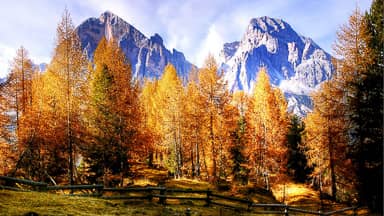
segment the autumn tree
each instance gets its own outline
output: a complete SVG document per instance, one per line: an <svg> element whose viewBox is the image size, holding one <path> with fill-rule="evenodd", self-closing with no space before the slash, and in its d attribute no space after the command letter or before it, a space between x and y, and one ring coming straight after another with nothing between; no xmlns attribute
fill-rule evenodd
<svg viewBox="0 0 384 216"><path fill-rule="evenodd" d="M202 96L199 90L199 80L198 82L199 71L196 69L191 71L189 75L189 79L188 83L186 87L186 94L184 102L185 103L183 115L183 119L185 127L186 133L184 137L185 145L188 150L184 157L187 163L189 164L191 172L191 176L199 178L201 174L202 168L204 164L202 160L205 153L203 147L202 149L202 144L204 140L203 126L204 120L204 108Z"/></svg>
<svg viewBox="0 0 384 216"><path fill-rule="evenodd" d="M33 64L28 55L28 51L24 47L20 47L17 51L16 56L11 64L11 71L8 78L9 86L9 90L10 90L9 94L11 101L11 109L15 111L16 115L15 122L16 127L17 135L19 130L22 126L20 124L20 118L28 109L32 102L31 85L33 73L34 72L33 68Z"/></svg>
<svg viewBox="0 0 384 216"><path fill-rule="evenodd" d="M104 185L110 181L109 174L115 175L119 173L119 184L123 185L123 179L129 172L129 165L128 161L135 149L139 134L138 127L141 123L140 105L138 98L138 86L132 81L131 74L131 68L126 59L124 54L113 39L108 42L104 37L100 42L95 52L94 59L95 68L92 74L90 93L90 114L89 118L91 131L90 132L93 138L90 144L85 151L88 157L87 159L96 173L96 178L103 175Z"/></svg>
<svg viewBox="0 0 384 216"><path fill-rule="evenodd" d="M383 1L373 1L370 12L364 16L357 8L350 17L349 22L340 28L334 50L340 59L339 63L340 82L342 82L345 90L344 99L346 106L346 112L345 119L348 125L348 142L351 147L349 152L353 161L357 177L355 181L358 191L359 199L362 203L367 204L374 210L383 209L378 207L378 203L382 204L382 193L377 191L382 191L382 171L383 167L382 158L382 121L383 114L382 110L383 92L382 94L383 82L382 74L383 68L383 16Z"/></svg>
<svg viewBox="0 0 384 216"><path fill-rule="evenodd" d="M182 84L177 74L175 67L169 64L165 67L164 72L158 83L156 98L159 105L159 110L161 118L160 123L161 123L162 145L166 147L167 151L167 159L166 166L175 176L175 178L179 178L183 175L181 169L183 165L183 131L182 118L184 91Z"/></svg>
<svg viewBox="0 0 384 216"><path fill-rule="evenodd" d="M230 106L231 97L226 87L226 83L223 79L223 72L218 70L217 64L213 56L209 55L199 73L199 89L202 98L204 109L204 132L206 137L205 142L205 149L208 177L209 181L215 182L219 177L225 177L226 173L224 168L226 167L225 161L228 156L227 147L229 143L230 137L229 131L233 131L236 124L233 114L233 107Z"/></svg>
<svg viewBox="0 0 384 216"><path fill-rule="evenodd" d="M16 56L11 64L11 72L8 77L7 91L5 91L8 99L8 112L15 112L15 120L14 124L15 128L15 135L14 140L17 147L17 157L15 166L10 174L15 175L17 171L21 168L27 175L31 179L41 175L38 170L40 160L37 160L39 150L31 133L29 133L30 128L34 126L30 120L32 114L34 98L32 88L33 90L33 81L35 74L35 69L32 62L28 56L28 52L23 46L17 50Z"/></svg>
<svg viewBox="0 0 384 216"><path fill-rule="evenodd" d="M7 113L9 113L9 106L10 108L7 91L8 84L7 80L0 82L0 138L0 173L3 175L7 175L14 162L12 157L14 155L11 148L15 145L11 145L12 141L11 140L11 132L10 128L11 124L11 116Z"/></svg>
<svg viewBox="0 0 384 216"><path fill-rule="evenodd" d="M57 84L56 88L60 89L56 97L59 107L66 119L65 128L66 133L65 140L68 158L68 178L70 184L74 184L76 147L80 145L82 135L83 127L81 115L84 111L84 105L88 80L88 72L87 70L88 62L81 48L81 44L72 21L69 11L65 10L63 14L62 19L57 28L56 45L51 63L48 67L48 73L52 73L52 76L57 80Z"/></svg>
<svg viewBox="0 0 384 216"><path fill-rule="evenodd" d="M249 170L247 166L246 167L247 160L245 152L248 140L247 133L247 123L245 115L248 104L248 98L246 94L242 91L238 91L233 94L232 103L236 109L238 118L237 122L237 126L234 131L231 132L232 143L229 147L231 165L232 169L231 172L234 181L239 183L246 184L248 180Z"/></svg>
<svg viewBox="0 0 384 216"><path fill-rule="evenodd" d="M346 131L348 127L347 121L345 120L346 110L346 105L343 101L344 95L344 90L342 82L339 82L338 74L334 74L333 80L324 82L321 86L320 90L312 95L314 103L314 108L313 113L309 114L305 120L306 130L306 143L305 141L306 154L309 164L313 166L314 170L312 174L314 178L318 180L320 189L322 192L330 194L333 199L352 199L354 186L347 182L353 182L354 175L351 171L351 163L348 157L348 148L347 141L348 139Z"/></svg>
<svg viewBox="0 0 384 216"><path fill-rule="evenodd" d="M153 142L160 139L160 121L157 108L158 106L156 99L157 81L145 80L141 91L140 98L140 102L143 115L143 129L147 135L147 138L143 144L144 150L146 153L147 164L151 167L156 163L159 163L160 159L160 155L161 149L155 147L159 147Z"/></svg>
<svg viewBox="0 0 384 216"><path fill-rule="evenodd" d="M251 175L258 181L263 180L266 187L269 191L271 177L275 182L282 172L283 173L286 166L286 161L285 156L287 149L285 144L288 119L286 112L287 105L281 91L271 86L265 67L258 72L258 77L250 103L247 115L249 119L248 122L250 126L250 139L247 151L249 154L249 161L251 169Z"/></svg>

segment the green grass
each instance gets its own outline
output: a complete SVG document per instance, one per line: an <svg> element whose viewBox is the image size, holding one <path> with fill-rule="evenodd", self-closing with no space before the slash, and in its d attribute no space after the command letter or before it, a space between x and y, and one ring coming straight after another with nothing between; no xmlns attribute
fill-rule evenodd
<svg viewBox="0 0 384 216"><path fill-rule="evenodd" d="M30 212L34 212L40 215L156 215L160 216L171 215L185 215L186 209L190 207L191 215L234 215L235 211L230 209L226 209L215 206L211 207L205 207L201 205L196 205L191 202L185 201L178 205L169 205L165 206L157 204L156 202L138 201L112 201L95 198L73 197L56 194L35 192L19 192L4 190L0 190L0 215L23 215Z"/></svg>
<svg viewBox="0 0 384 216"><path fill-rule="evenodd" d="M206 201L175 200L167 199L168 205L164 206L157 203L157 197L151 202L144 200L129 200L108 200L97 198L68 196L68 195L38 192L19 192L4 190L0 190L0 215L24 215L30 212L34 212L40 215L156 215L160 216L171 215L186 215L186 211L189 207L192 216L205 215L227 215L231 216L236 215L256 215L255 213L235 210L213 205L209 207L204 207ZM264 190L253 185L226 185L229 187L218 187L203 181L187 179L169 179L165 170L149 169L143 166L136 166L139 168L134 171L136 177L130 186L142 187L149 186L156 186L160 183L168 188L174 188L200 190L210 190L214 193L222 195L247 199L251 200L256 203L277 203L282 202L302 209L315 210L319 209L319 197L318 192L302 184L286 183L285 188L285 193L283 185L278 185L272 188L272 193ZM340 209L346 206L328 201L325 202L329 208L326 210L336 209ZM233 206L239 206L246 207L245 205L230 201L218 200L218 202ZM180 196L206 197L204 194L178 194L173 195ZM361 210L358 215L366 215L366 211ZM254 210L263 211L263 208L253 209ZM118 195L112 193L108 195Z"/></svg>

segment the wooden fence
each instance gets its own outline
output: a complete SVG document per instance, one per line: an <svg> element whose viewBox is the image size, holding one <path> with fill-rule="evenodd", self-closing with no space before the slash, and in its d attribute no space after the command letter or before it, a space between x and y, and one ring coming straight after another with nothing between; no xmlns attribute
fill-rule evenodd
<svg viewBox="0 0 384 216"><path fill-rule="evenodd" d="M316 211L302 209L284 204L275 203L269 204L254 203L252 200L226 196L214 193L210 190L175 189L174 188L158 187L146 187L108 188L101 185L76 185L54 186L49 186L45 183L22 179L15 178L4 176L0 176L0 188L9 190L26 191L14 186L16 183L28 186L35 191L60 191L71 190L71 196L86 196L99 197L103 199L121 199L125 200L132 199L140 199L152 202L156 199L158 203L165 205L167 204L167 200L192 200L205 202L204 206L216 205L234 209L241 211L250 211L256 214L269 214L292 215L302 214L309 215L318 215L323 216L344 214L349 212L356 216L357 214L358 207L350 207L328 212Z"/></svg>

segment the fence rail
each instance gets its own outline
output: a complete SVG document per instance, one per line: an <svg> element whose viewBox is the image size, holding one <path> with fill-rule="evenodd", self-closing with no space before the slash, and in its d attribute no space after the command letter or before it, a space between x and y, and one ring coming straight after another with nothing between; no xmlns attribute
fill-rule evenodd
<svg viewBox="0 0 384 216"><path fill-rule="evenodd" d="M15 178L6 176L0 176L0 189L15 190L24 190L14 186L17 183L29 186L38 191L46 191L71 190L71 192L78 191L91 190L92 194L70 194L70 196L75 196L98 197L105 199L146 199L153 202L153 198L157 198L159 203L166 205L168 199L177 200L193 200L205 202L205 206L216 205L234 209L252 211L252 213L269 214L294 215L297 213L325 216L338 214L352 211L353 215L357 215L358 207L350 207L332 211L326 212L306 210L279 203L267 203L269 204L255 203L249 199L245 199L212 193L212 190L197 190L160 187L147 187L141 188L137 187L117 188L112 188L104 187L104 185L72 185L48 186L47 183ZM197 194L200 196L188 196L185 194ZM264 210L259 210L260 208L264 208ZM245 203L247 207L243 207ZM116 193L120 193L117 196ZM227 202L233 202L230 204Z"/></svg>

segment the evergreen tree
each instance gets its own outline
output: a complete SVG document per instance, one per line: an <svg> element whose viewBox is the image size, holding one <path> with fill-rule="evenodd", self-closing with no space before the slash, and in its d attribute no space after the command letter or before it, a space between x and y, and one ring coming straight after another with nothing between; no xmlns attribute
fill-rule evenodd
<svg viewBox="0 0 384 216"><path fill-rule="evenodd" d="M355 165L357 170L358 182L358 190L360 199L362 203L367 205L374 211L382 214L383 208L383 129L383 82L384 60L384 17L383 19L384 4L383 0L376 0L372 2L370 11L365 15L364 19L367 23L368 32L370 39L367 44L372 51L373 63L365 70L361 81L357 87L359 106L354 110L359 118L354 118L353 121L355 124L359 124L359 136L358 147L355 152Z"/></svg>
<svg viewBox="0 0 384 216"><path fill-rule="evenodd" d="M138 142L140 135L139 131L141 122L141 112L138 96L138 86L131 79L131 68L126 59L124 54L118 46L113 40L109 41L103 38L100 42L95 52L94 60L95 68L91 76L90 91L90 108L88 117L90 124L91 143L85 147L84 151L90 164L90 168L93 172L92 181L102 176L105 185L123 184L123 180L129 173L129 165L128 161L132 156Z"/></svg>
<svg viewBox="0 0 384 216"><path fill-rule="evenodd" d="M288 128L289 130L287 135L288 153L287 171L294 179L296 181L304 183L306 181L309 174L311 170L307 167L307 160L304 152L306 151L302 149L302 137L305 129L304 122L303 123L297 115L293 115Z"/></svg>

